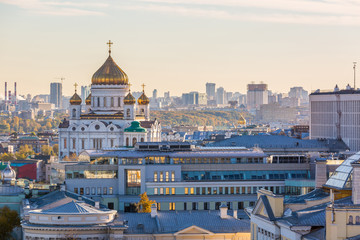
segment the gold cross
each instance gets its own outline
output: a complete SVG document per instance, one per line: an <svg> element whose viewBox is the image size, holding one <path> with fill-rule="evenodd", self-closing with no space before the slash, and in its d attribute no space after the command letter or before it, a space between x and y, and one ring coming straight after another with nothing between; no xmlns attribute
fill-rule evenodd
<svg viewBox="0 0 360 240"><path fill-rule="evenodd" d="M143 87L143 91L144 93L144 89L146 85L144 84L140 85Z"/></svg>
<svg viewBox="0 0 360 240"><path fill-rule="evenodd" d="M111 46L113 43L111 41L110 39L108 43L105 44L109 45L109 55L111 52Z"/></svg>
<svg viewBox="0 0 360 240"><path fill-rule="evenodd" d="M76 83L74 84L75 90L75 94L77 92L77 88L78 84Z"/></svg>

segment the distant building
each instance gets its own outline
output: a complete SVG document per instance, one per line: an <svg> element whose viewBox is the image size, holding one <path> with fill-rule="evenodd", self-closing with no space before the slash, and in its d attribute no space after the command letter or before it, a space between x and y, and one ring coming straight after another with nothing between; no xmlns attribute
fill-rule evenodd
<svg viewBox="0 0 360 240"><path fill-rule="evenodd" d="M153 92L152 97L155 101L157 98L157 89L154 89Z"/></svg>
<svg viewBox="0 0 360 240"><path fill-rule="evenodd" d="M268 102L268 88L267 84L261 84L248 84L247 99L247 106L249 110L254 109L259 110L261 105L263 104L267 104Z"/></svg>
<svg viewBox="0 0 360 240"><path fill-rule="evenodd" d="M296 121L296 117L298 113L297 109L293 107L284 107L277 103L272 103L274 104L264 104L260 106L260 109L257 115L258 119L263 122L269 123L270 122L278 122L276 121L283 122L294 122Z"/></svg>
<svg viewBox="0 0 360 240"><path fill-rule="evenodd" d="M339 90L337 86L336 86L333 92L325 92L317 91L311 94L310 95L310 139L317 139L321 138L332 139L341 139L349 146L352 151L360 151L360 130L359 126L360 122L360 91L349 88L345 90Z"/></svg>
<svg viewBox="0 0 360 240"><path fill-rule="evenodd" d="M216 101L218 105L220 105L227 104L226 99L226 93L223 87L219 87L218 89L217 87L216 96Z"/></svg>
<svg viewBox="0 0 360 240"><path fill-rule="evenodd" d="M62 106L62 83L60 83L54 82L50 84L50 103L56 104L55 105L56 108L61 108Z"/></svg>
<svg viewBox="0 0 360 240"><path fill-rule="evenodd" d="M199 103L199 93L197 92L189 92L191 93L186 93L182 94L182 101L184 105L198 105Z"/></svg>
<svg viewBox="0 0 360 240"><path fill-rule="evenodd" d="M168 92L164 92L164 97L165 99L169 99L170 97L170 91L166 91Z"/></svg>
<svg viewBox="0 0 360 240"><path fill-rule="evenodd" d="M81 86L81 97L83 101L82 104L85 105L85 101L86 99L90 94L90 86Z"/></svg>
<svg viewBox="0 0 360 240"><path fill-rule="evenodd" d="M206 83L206 93L209 100L214 100L215 98L215 90L216 84L214 83Z"/></svg>
<svg viewBox="0 0 360 240"><path fill-rule="evenodd" d="M309 98L308 91L304 90L303 87L291 87L289 93L288 92L289 97L293 98L297 98L301 100L299 101L302 103L308 102L309 100Z"/></svg>

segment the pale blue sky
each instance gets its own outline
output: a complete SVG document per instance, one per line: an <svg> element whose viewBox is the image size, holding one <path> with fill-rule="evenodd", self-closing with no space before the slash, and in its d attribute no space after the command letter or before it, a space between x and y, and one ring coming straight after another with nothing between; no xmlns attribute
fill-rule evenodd
<svg viewBox="0 0 360 240"><path fill-rule="evenodd" d="M205 92L205 82L213 82L229 91L246 92L246 83L263 81L268 84L270 89L277 92L287 92L291 86L303 86L306 90L325 89L332 89L336 83L342 88L353 81L352 62L358 61L360 67L360 0L325 0L321 1L297 0L144 0L100 1L85 0L81 1L34 0L0 0L0 90L3 94L3 82L7 80L12 87L14 81L18 81L18 92L24 94L30 92L34 94L49 93L49 82L56 81L55 77L65 76L64 93L70 95L73 91L72 85L76 82L81 85L89 84L93 73L100 67L107 57L107 42L110 38L114 43L112 53L115 61L128 74L133 90L141 90L140 85L144 82L149 96L154 88L158 89L161 95L167 89L174 95L193 90Z"/></svg>

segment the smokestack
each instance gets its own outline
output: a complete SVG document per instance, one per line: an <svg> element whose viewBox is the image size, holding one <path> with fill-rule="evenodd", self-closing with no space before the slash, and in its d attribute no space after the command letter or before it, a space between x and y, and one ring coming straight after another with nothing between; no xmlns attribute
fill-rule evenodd
<svg viewBox="0 0 360 240"><path fill-rule="evenodd" d="M9 89L8 94L8 100L10 104L11 102L11 91Z"/></svg>
<svg viewBox="0 0 360 240"><path fill-rule="evenodd" d="M14 103L16 106L17 102L17 98L16 100L17 94L17 84L18 83L14 82Z"/></svg>
<svg viewBox="0 0 360 240"><path fill-rule="evenodd" d="M7 103L7 82L5 82L5 103Z"/></svg>

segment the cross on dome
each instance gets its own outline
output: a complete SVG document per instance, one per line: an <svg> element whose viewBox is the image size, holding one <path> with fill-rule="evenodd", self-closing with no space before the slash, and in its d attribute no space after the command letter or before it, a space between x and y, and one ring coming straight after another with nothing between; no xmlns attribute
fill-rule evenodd
<svg viewBox="0 0 360 240"><path fill-rule="evenodd" d="M112 43L110 39L109 42L105 43L108 45L109 45L109 54L111 54L111 46L113 43L113 41Z"/></svg>

